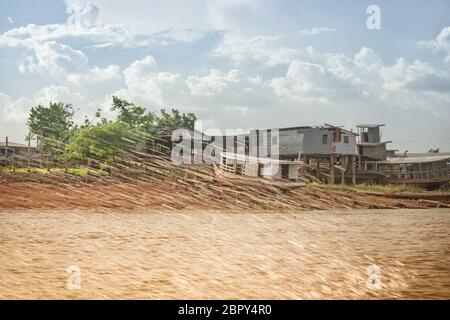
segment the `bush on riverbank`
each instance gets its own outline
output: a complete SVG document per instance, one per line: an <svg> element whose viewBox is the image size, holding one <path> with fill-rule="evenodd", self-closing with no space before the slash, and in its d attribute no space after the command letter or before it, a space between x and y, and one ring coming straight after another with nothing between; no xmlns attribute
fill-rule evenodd
<svg viewBox="0 0 450 320"><path fill-rule="evenodd" d="M311 185L317 187L328 190L339 191L345 191L349 190L354 189L362 191L381 192L385 193L406 192L418 193L427 192L425 189L416 186L400 184L398 185L388 184L384 185L374 184L357 184L353 186L342 185L332 184L321 184L316 182L312 182Z"/></svg>

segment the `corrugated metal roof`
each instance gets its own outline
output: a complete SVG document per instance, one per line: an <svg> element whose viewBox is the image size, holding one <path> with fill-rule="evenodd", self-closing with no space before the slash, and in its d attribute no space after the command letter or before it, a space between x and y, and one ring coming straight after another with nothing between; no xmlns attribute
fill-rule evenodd
<svg viewBox="0 0 450 320"><path fill-rule="evenodd" d="M385 126L385 124L360 124L355 127L362 128L374 128L378 127Z"/></svg>
<svg viewBox="0 0 450 320"><path fill-rule="evenodd" d="M382 142L357 142L357 145L360 146L376 146L385 144L390 143L392 143L392 141L384 141Z"/></svg>
<svg viewBox="0 0 450 320"><path fill-rule="evenodd" d="M388 159L384 161L380 161L379 163L397 164L416 163L420 163L433 162L446 160L450 160L450 156L448 155L441 155L443 156L439 156L419 157L408 157L404 158L400 157L388 158Z"/></svg>
<svg viewBox="0 0 450 320"><path fill-rule="evenodd" d="M446 152L432 153L429 152L425 153L421 153L407 152L406 157L426 157L443 156L450 156L450 152Z"/></svg>

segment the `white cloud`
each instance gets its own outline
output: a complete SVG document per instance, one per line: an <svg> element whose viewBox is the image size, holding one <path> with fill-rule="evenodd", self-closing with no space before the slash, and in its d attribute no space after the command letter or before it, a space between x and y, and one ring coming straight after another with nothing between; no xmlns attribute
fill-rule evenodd
<svg viewBox="0 0 450 320"><path fill-rule="evenodd" d="M120 24L112 25L104 25L99 22L96 17L96 11L92 9L75 9L74 13L69 17L67 23L63 24L55 24L40 26L33 24L16 28L9 30L0 36L0 47L11 46L18 46L29 47L36 43L44 43L53 41L81 49L90 46L103 45L107 43L122 47L141 47L158 41L157 38L147 34L140 34L125 26Z"/></svg>
<svg viewBox="0 0 450 320"><path fill-rule="evenodd" d="M230 117L230 112L235 113L246 114L251 110L268 107L274 103L273 96L267 82L262 80L260 76L251 76L241 70L235 69L226 72L216 69L211 69L206 75L190 75L186 76L176 73L158 71L155 60L150 55L134 62L124 70L125 80L125 87L113 93L118 96L148 107L152 110L157 110L163 107L169 108L174 107L185 112L194 112L207 123L216 123L219 118L225 119Z"/></svg>
<svg viewBox="0 0 450 320"><path fill-rule="evenodd" d="M298 32L303 36L309 36L316 35L327 32L332 32L336 30L334 28L324 27L316 27L309 29L305 29Z"/></svg>
<svg viewBox="0 0 450 320"><path fill-rule="evenodd" d="M134 61L124 72L127 82L130 82L151 76L156 70L157 66L156 62L153 57L149 55L140 60Z"/></svg>
<svg viewBox="0 0 450 320"><path fill-rule="evenodd" d="M67 10L71 15L67 18L67 25L79 28L92 28L97 24L97 20L100 12L99 8L91 4L88 4L82 7L75 5L69 5Z"/></svg>
<svg viewBox="0 0 450 320"><path fill-rule="evenodd" d="M20 72L25 74L29 73L50 74L61 74L61 73L78 71L82 70L88 63L88 58L79 50L74 50L69 46L52 41L41 43L32 41L28 43L28 50L26 52L26 57L19 67Z"/></svg>
<svg viewBox="0 0 450 320"><path fill-rule="evenodd" d="M122 82L123 78L120 67L116 65L111 65L103 69L95 66L84 73L75 73L67 75L67 81L72 84L78 87L86 86L84 85L88 84L90 86L98 84L104 84L112 81L115 82Z"/></svg>
<svg viewBox="0 0 450 320"><path fill-rule="evenodd" d="M208 75L202 76L189 76L186 81L191 93L194 96L218 96L228 90L233 92L237 95L254 90L254 86L259 84L263 81L258 76L253 78L248 76L242 71L235 69L226 73L216 69L212 69Z"/></svg>
<svg viewBox="0 0 450 320"><path fill-rule="evenodd" d="M254 0L212 0L207 2L207 13L206 17L210 27L220 29L237 29L239 22L234 17L235 12L251 11L258 5L258 1Z"/></svg>
<svg viewBox="0 0 450 320"><path fill-rule="evenodd" d="M292 61L285 76L274 78L269 82L274 92L285 104L299 104L303 106L330 107L348 106L358 104L363 108L363 106L372 106L379 110L388 107L410 110L422 110L432 113L437 117L450 116L450 111L448 107L450 100L450 76L444 71L435 69L425 62L415 61L411 64L401 57L393 66L385 66L377 55L371 49L363 48L351 58L343 54L319 54L315 52L311 58L316 62L310 62L303 60L296 60Z"/></svg>
<svg viewBox="0 0 450 320"><path fill-rule="evenodd" d="M310 103L315 102L321 104L338 103L350 99L356 100L371 95L374 97L378 96L378 89L382 81L379 75L380 66L382 66L381 61L374 52L370 49L362 47L353 57L349 57L344 54L322 54L317 52L312 48L308 48L305 55L302 55L302 60L298 59L292 61L289 66L285 76L275 78L271 80L271 86L274 90L275 94L286 101L298 103Z"/></svg>
<svg viewBox="0 0 450 320"><path fill-rule="evenodd" d="M181 75L168 72L157 72L157 66L153 56L147 56L142 59L137 60L124 70L125 84L126 87L115 92L114 94L131 100L141 104L148 104L159 107L163 106L165 101L171 97L182 96L187 89L186 85L183 80Z"/></svg>
<svg viewBox="0 0 450 320"><path fill-rule="evenodd" d="M224 33L221 43L214 49L213 54L220 57L224 56L229 58L238 66L246 64L250 62L255 62L261 64L266 67L272 67L280 65L287 65L296 59L308 54L307 50L303 51L296 48L288 47L284 45L285 40L293 35L288 34L265 36L257 36L247 37L238 31L228 31ZM334 31L334 29L325 27L321 27L298 31L301 36L309 36L316 35L321 33Z"/></svg>
<svg viewBox="0 0 450 320"><path fill-rule="evenodd" d="M84 72L80 73L69 74L64 82L64 86L68 87L70 91L79 93L83 98L82 104L78 105L86 115L92 115L99 106L104 104L104 98L117 90L124 87L124 75L122 69L116 65L111 65L105 68L100 68L95 66ZM93 109L89 107L93 105Z"/></svg>
<svg viewBox="0 0 450 320"><path fill-rule="evenodd" d="M329 103L331 96L336 94L342 85L330 70L321 65L297 60L294 60L290 65L285 76L277 78L271 79L271 86L276 94L287 103L291 102L296 103Z"/></svg>
<svg viewBox="0 0 450 320"><path fill-rule="evenodd" d="M32 102L28 98L22 97L15 101L9 96L1 92L0 93L0 117L2 120L2 122L11 122L22 121L26 116L30 107Z"/></svg>
<svg viewBox="0 0 450 320"><path fill-rule="evenodd" d="M434 40L426 41L419 42L420 45L428 47L434 50L434 51L443 53L446 55L445 60L446 62L450 62L450 26L446 26L448 27L443 28L439 34L438 34Z"/></svg>
<svg viewBox="0 0 450 320"><path fill-rule="evenodd" d="M267 66L274 66L282 64L287 64L300 54L297 49L281 47L277 42L280 40L280 36L258 36L247 38L238 32L226 32L223 37L223 41L216 47L213 53L217 56L224 56L228 57L237 65L241 65L250 61L257 62Z"/></svg>
<svg viewBox="0 0 450 320"><path fill-rule="evenodd" d="M64 102L69 103L75 105L80 105L84 100L82 95L77 92L72 92L67 86L61 86L52 85L43 88L36 93L33 98L33 102L36 104L46 105L50 102Z"/></svg>
<svg viewBox="0 0 450 320"><path fill-rule="evenodd" d="M162 39L164 40L168 39L173 41L186 42L194 42L202 39L206 37L209 33L209 32L201 30L189 29L182 29L170 28L157 33L155 35L158 39Z"/></svg>
<svg viewBox="0 0 450 320"><path fill-rule="evenodd" d="M68 11L70 14L65 24L53 24L41 26L31 24L12 29L0 35L0 48L5 47L22 47L25 49L38 49L39 46L45 46L46 43L55 43L58 45L71 47L75 50L80 50L90 47L114 46L135 48L148 46L149 44L160 43L157 35L139 33L121 24L112 24L104 25L98 19L100 10L95 6L89 4L83 7L73 5L69 6ZM201 33L191 32L185 32L192 38L197 37L201 37ZM176 31L172 31L173 37L181 37ZM172 33L166 33L164 38L170 38Z"/></svg>
<svg viewBox="0 0 450 320"><path fill-rule="evenodd" d="M354 61L357 67L368 72L377 72L380 68L382 66L382 62L379 56L375 53L373 49L362 47L358 53L356 53L354 57Z"/></svg>
<svg viewBox="0 0 450 320"><path fill-rule="evenodd" d="M438 71L436 70L428 64L417 60L410 64L404 59L400 58L393 66L381 68L381 75L384 81L384 88L391 90L408 89L418 91L430 91L450 93L450 78L445 71Z"/></svg>
<svg viewBox="0 0 450 320"><path fill-rule="evenodd" d="M4 93L0 92L0 140L3 140L5 136L9 137L10 141L19 142L23 142L27 130L26 127L26 118L30 109L32 105L32 101L26 97L22 97L16 100L12 98L8 95Z"/></svg>

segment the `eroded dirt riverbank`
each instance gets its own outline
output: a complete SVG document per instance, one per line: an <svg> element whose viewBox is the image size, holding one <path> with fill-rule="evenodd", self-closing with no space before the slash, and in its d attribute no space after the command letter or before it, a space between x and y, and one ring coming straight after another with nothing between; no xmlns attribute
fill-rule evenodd
<svg viewBox="0 0 450 320"><path fill-rule="evenodd" d="M383 195L376 195L364 193L354 190L344 190L338 191L326 190L313 186L305 186L300 188L289 190L274 186L247 186L218 182L213 180L200 183L196 181L180 180L178 181L160 181L125 183L119 182L105 184L9 182L0 184L0 210L46 209L63 209L72 210L76 209L105 211L112 210L145 210L149 211L186 210L199 211L212 210L224 212L236 211L255 212L263 211L268 212L296 212L306 210L367 209L381 209L450 207L450 194L445 200L433 201L422 199L404 199L392 198L389 194Z"/></svg>

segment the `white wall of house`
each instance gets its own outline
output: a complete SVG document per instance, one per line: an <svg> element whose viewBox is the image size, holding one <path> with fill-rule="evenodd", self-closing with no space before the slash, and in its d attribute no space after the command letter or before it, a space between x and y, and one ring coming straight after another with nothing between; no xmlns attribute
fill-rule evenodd
<svg viewBox="0 0 450 320"><path fill-rule="evenodd" d="M278 179L281 178L281 167L277 164L271 163L267 163L269 164L265 164L266 171L265 169L263 172L263 176L266 178L274 179ZM268 172L267 173L267 174L264 173Z"/></svg>
<svg viewBox="0 0 450 320"><path fill-rule="evenodd" d="M357 151L356 146L356 135L350 134L342 134L341 136L341 140L339 143L335 143L335 149L337 154L352 155L356 155ZM349 140L348 139L348 143L345 143L345 136L347 136Z"/></svg>
<svg viewBox="0 0 450 320"><path fill-rule="evenodd" d="M258 176L258 164L253 162L246 162L245 165L245 175L250 176Z"/></svg>
<svg viewBox="0 0 450 320"><path fill-rule="evenodd" d="M298 164L288 164L289 168L288 175L289 179L296 179L298 178L298 174L300 165Z"/></svg>
<svg viewBox="0 0 450 320"><path fill-rule="evenodd" d="M300 128L280 131L280 155L293 155L298 154L299 150L303 154L331 154L335 153L349 155L356 154L356 134L347 133L349 134L341 133L341 142L334 142L334 132L330 130L318 128ZM344 136L348 136L348 142L345 142Z"/></svg>

